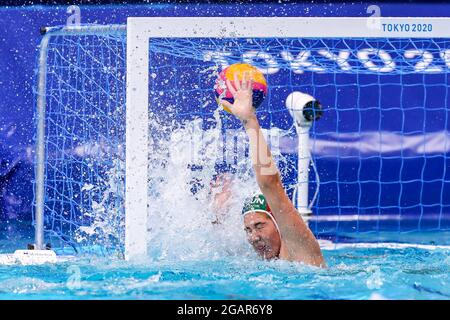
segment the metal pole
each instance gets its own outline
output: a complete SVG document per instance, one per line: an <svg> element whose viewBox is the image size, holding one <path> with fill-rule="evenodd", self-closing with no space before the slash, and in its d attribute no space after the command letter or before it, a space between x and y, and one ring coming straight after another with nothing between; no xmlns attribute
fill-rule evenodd
<svg viewBox="0 0 450 320"><path fill-rule="evenodd" d="M68 35L89 35L102 34L107 32L112 33L121 33L126 34L127 26L126 24L124 25L85 25L75 26L53 27L42 27L40 31L43 36L49 34L53 36Z"/></svg>
<svg viewBox="0 0 450 320"><path fill-rule="evenodd" d="M297 206L298 212L302 215L309 215L313 212L308 208L308 192L309 174L309 170L310 162L311 158L309 150L309 133L310 125L303 126L297 126L298 140L298 173Z"/></svg>
<svg viewBox="0 0 450 320"><path fill-rule="evenodd" d="M36 179L36 193L35 216L35 249L42 250L45 248L44 243L44 199L45 193L44 189L45 169L45 129L46 95L46 84L47 52L49 40L49 35L44 35L40 45L38 84L37 113L37 129L36 152L36 165L35 169Z"/></svg>

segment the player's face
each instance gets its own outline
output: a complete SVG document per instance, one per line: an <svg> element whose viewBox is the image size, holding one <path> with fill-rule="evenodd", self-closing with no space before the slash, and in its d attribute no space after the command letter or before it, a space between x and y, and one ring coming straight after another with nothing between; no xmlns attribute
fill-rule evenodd
<svg viewBox="0 0 450 320"><path fill-rule="evenodd" d="M247 238L250 243L258 254L264 258L269 260L278 257L281 245L281 240L277 229L272 219L262 212L256 212L245 215L244 220L245 230L247 234Z"/></svg>

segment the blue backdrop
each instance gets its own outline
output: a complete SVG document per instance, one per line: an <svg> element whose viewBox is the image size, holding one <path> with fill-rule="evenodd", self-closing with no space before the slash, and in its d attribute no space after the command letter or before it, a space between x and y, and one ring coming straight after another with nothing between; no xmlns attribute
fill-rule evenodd
<svg viewBox="0 0 450 320"><path fill-rule="evenodd" d="M0 204L0 221L13 220L31 220L31 214L33 169L32 165L33 153L33 116L34 98L33 91L37 51L41 37L39 31L41 26L65 25L68 15L66 6L31 6L33 7L0 8L0 69L2 73L0 77ZM368 4L284 4L212 5L192 4L154 5L110 6L81 6L81 23L116 24L125 24L127 16L370 16L367 12ZM440 4L379 4L382 16L428 16L432 17L450 15L450 4L438 3ZM341 179L345 179L345 175L353 175L355 171L349 163L348 167L343 170ZM337 167L337 161L323 158L322 166ZM384 172L398 173L400 163L394 161L389 164L393 168ZM442 173L443 159L436 159L436 165ZM330 190L325 190L323 194L333 194L332 185ZM442 129L442 123L436 123L436 128ZM373 159L372 164L379 166L378 160ZM431 124L427 131L435 131ZM366 169L368 180L370 174Z"/></svg>

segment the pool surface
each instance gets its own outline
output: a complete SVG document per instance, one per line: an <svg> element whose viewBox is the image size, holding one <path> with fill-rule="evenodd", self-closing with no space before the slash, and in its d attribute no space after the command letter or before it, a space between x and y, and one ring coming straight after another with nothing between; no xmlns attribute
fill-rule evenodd
<svg viewBox="0 0 450 320"><path fill-rule="evenodd" d="M74 260L52 265L30 266L0 266L0 299L204 299L450 299L450 246L419 245L391 243L391 245L380 245L348 244L342 248L331 245L322 247L328 266L326 270L283 261L262 261L255 257L224 256L203 260L157 260L153 259L137 264L130 264L120 259L90 256L80 257ZM436 234L427 234L426 238L445 238L449 235L442 233Z"/></svg>

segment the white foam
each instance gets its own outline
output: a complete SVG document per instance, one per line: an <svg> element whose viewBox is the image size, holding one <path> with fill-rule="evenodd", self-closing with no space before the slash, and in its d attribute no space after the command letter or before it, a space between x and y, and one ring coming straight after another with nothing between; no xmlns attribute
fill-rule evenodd
<svg viewBox="0 0 450 320"><path fill-rule="evenodd" d="M244 255L251 249L246 240L240 214L245 198L254 193L257 188L251 165L248 158L240 158L235 166L238 171L230 188L230 195L226 209L214 211L211 205L215 195L221 188L211 189L211 183L216 172L215 166L216 162L221 163L222 137L220 122L211 130L203 130L201 120L197 119L183 124L162 127L152 126L151 148L149 175L149 217L148 222L149 242L148 249L151 257L157 260L166 259L184 260L199 259L214 259L229 255ZM198 190L193 194L191 187L198 185ZM217 219L221 223L213 224Z"/></svg>

